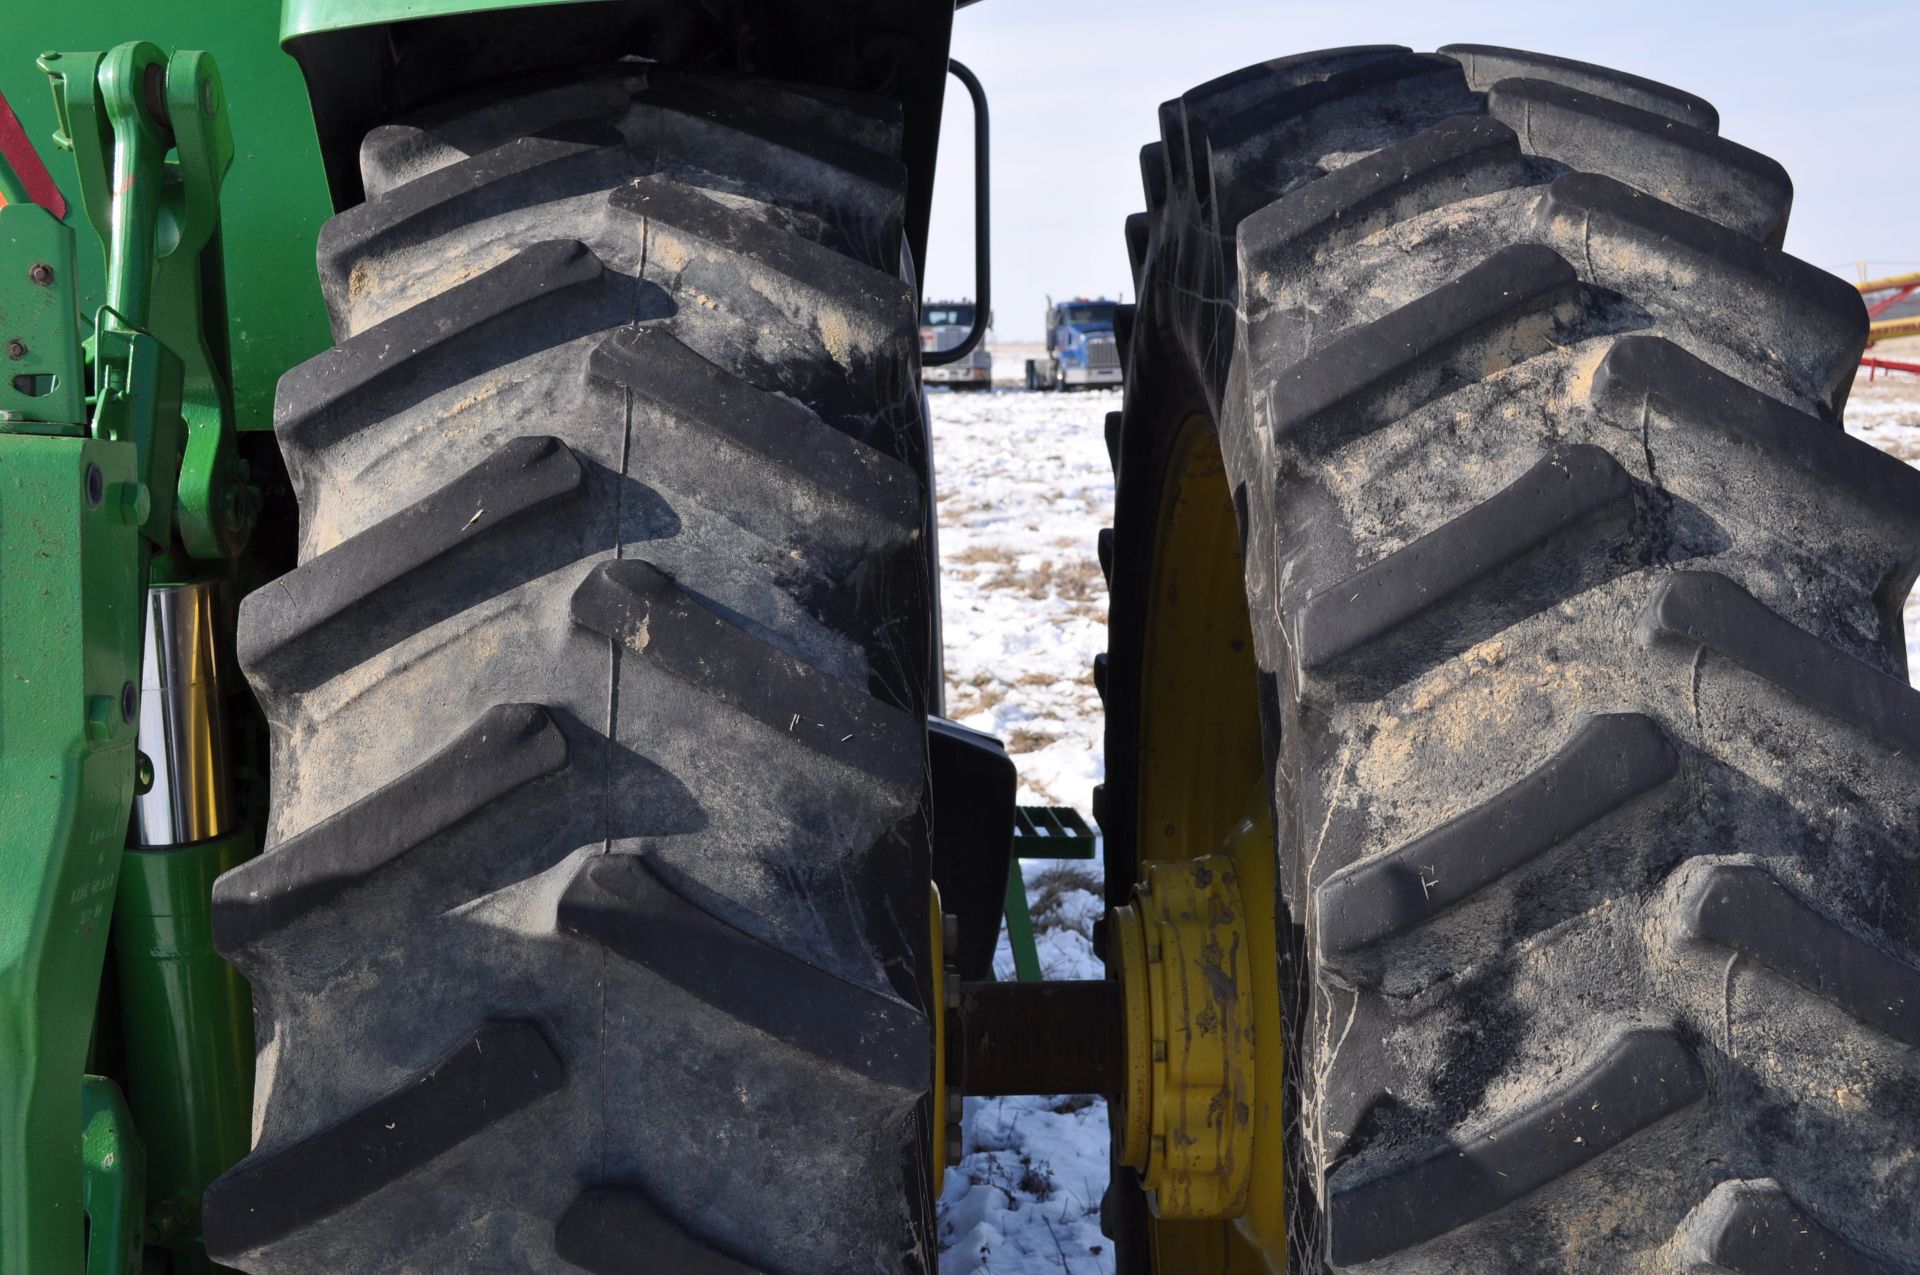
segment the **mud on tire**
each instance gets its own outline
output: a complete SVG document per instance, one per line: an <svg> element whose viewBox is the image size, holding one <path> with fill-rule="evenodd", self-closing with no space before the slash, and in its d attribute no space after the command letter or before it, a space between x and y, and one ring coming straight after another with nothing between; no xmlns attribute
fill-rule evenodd
<svg viewBox="0 0 1920 1275"><path fill-rule="evenodd" d="M256 1149L206 1199L208 1245L220 1260L257 1272L627 1270L636 1251L683 1271L932 1271L924 730L930 610L915 300L901 275L903 187L897 105L746 79L633 67L519 81L374 131L361 152L369 200L328 223L318 253L337 346L282 379L275 427L302 503L299 568L244 601L239 651L274 729L274 810L268 851L218 883L215 935L255 988L259 1045Z"/></svg>
<svg viewBox="0 0 1920 1275"><path fill-rule="evenodd" d="M1169 437L1192 411L1213 421L1239 516L1278 833L1290 1080L1295 1268L1407 1272L1920 1271L1920 930L1920 695L1908 688L1899 609L1920 564L1920 477L1837 427L1866 331L1862 303L1844 282L1780 252L1792 191L1779 165L1720 136L1709 104L1663 85L1558 58L1467 45L1424 54L1386 46L1326 51L1248 67L1161 107L1162 138L1141 153L1149 209L1126 227L1140 299L1117 438L1106 828L1111 890L1125 892L1136 847L1142 628ZM1120 1269L1144 1270L1136 1198Z"/></svg>

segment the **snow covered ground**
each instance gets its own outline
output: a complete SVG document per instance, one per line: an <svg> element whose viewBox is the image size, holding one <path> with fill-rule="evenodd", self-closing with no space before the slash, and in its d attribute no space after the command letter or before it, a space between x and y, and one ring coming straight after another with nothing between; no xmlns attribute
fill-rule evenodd
<svg viewBox="0 0 1920 1275"><path fill-rule="evenodd" d="M966 1098L963 1162L950 1170L937 1211L942 1275L1106 1275L1115 1269L1110 1241L1100 1232L1099 1211L1108 1176L1108 1130L1106 1102L1091 1096ZM1091 945L1092 923L1102 913L1097 869L1078 863L1050 865L1028 862L1026 870L1041 968L1048 980L1104 977ZM996 978L1013 978L1012 958L1004 930L995 955Z"/></svg>
<svg viewBox="0 0 1920 1275"><path fill-rule="evenodd" d="M998 389L988 394L931 394L937 463L947 667L947 716L1005 739L1021 770L1020 802L1072 805L1090 816L1091 787L1101 779L1101 710L1091 677L1092 658L1106 648L1106 590L1095 555L1096 531L1112 522L1113 495L1103 432L1105 414L1121 405L1118 392L1056 395ZM1098 1210L1108 1171L1105 1102L1084 1097L967 1099L964 1161L949 1173L938 1211L943 1275L1105 1275L1113 1270L1112 1246L1099 1231ZM1027 863L1026 874L1044 975L1057 979L1102 977L1091 947L1091 924L1100 911L1098 865ZM1920 467L1920 378L1896 375L1856 386L1847 413L1847 430ZM1906 605L1910 671L1920 687L1920 589ZM1012 961L1003 932L995 963L999 977L1012 977Z"/></svg>
<svg viewBox="0 0 1920 1275"><path fill-rule="evenodd" d="M1092 658L1106 649L1106 588L1096 558L1096 532L1112 522L1113 491L1103 432L1105 414L1121 406L1117 391L1042 395L998 388L990 393L932 393L947 673L947 716L1003 738L1019 765L1021 803L1071 805L1091 817L1091 787L1101 779L1101 708L1092 681ZM1099 1206L1108 1175L1106 1103L1098 1098L1078 1097L966 1099L964 1160L949 1173L938 1213L943 1275L1102 1275L1113 1270L1112 1246L1099 1230ZM1097 864L1034 862L1024 866L1042 970L1050 980L1103 977L1091 945L1092 923L1102 910ZM1012 978L1012 957L1003 931L995 960L997 977Z"/></svg>
<svg viewBox="0 0 1920 1275"><path fill-rule="evenodd" d="M1090 813L1091 789L1100 779L1101 708L1092 681L1092 659L1106 648L1106 589L1096 557L1096 533L1112 521L1113 491L1103 432L1105 413L1120 408L1119 392L1042 394L999 390L932 394L947 672L947 717L1001 737L1019 762L1022 802L1071 805Z"/></svg>

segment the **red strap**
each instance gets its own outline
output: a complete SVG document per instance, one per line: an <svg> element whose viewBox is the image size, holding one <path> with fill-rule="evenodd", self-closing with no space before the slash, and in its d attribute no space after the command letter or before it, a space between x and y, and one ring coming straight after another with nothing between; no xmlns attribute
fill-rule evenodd
<svg viewBox="0 0 1920 1275"><path fill-rule="evenodd" d="M31 200L64 220L67 209L66 202L48 170L3 94L0 94L0 152L21 180Z"/></svg>

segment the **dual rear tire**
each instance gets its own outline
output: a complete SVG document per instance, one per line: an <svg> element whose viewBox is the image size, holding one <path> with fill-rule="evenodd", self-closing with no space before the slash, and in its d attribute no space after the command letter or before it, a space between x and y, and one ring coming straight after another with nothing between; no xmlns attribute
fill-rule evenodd
<svg viewBox="0 0 1920 1275"><path fill-rule="evenodd" d="M1847 284L1780 251L1792 188L1776 163L1718 137L1713 109L1690 94L1584 64L1470 45L1425 55L1387 46L1329 51L1248 67L1162 107L1162 138L1141 153L1149 210L1127 226L1138 296L1124 411L1110 428L1118 481L1108 679L1108 777L1101 799L1111 901L1120 903L1146 861L1201 848L1258 802L1274 818L1285 1033L1291 1266L1392 1273L1920 1270L1920 976L1912 918L1920 913L1920 695L1909 688L1899 610L1920 564L1920 476L1838 428L1866 331L1862 303ZM1251 642L1237 694L1208 702L1215 732L1263 738L1250 799L1196 766L1186 794L1163 791L1197 743L1179 735L1181 689L1154 652L1218 645L1221 664ZM1240 1244L1234 1232L1157 1226L1123 1174L1109 1203L1125 1272L1210 1269ZM1171 571L1218 525L1244 587L1217 591Z"/></svg>

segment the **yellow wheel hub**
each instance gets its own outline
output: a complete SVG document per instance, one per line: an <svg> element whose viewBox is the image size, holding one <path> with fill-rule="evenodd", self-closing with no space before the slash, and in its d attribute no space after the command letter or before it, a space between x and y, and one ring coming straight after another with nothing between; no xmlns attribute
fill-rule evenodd
<svg viewBox="0 0 1920 1275"><path fill-rule="evenodd" d="M1250 952L1233 861L1221 854L1150 865L1130 904L1113 909L1108 937L1117 945L1129 1043L1122 1160L1139 1170L1158 1217L1170 1219L1225 1219L1244 1213L1253 1161L1254 1046Z"/></svg>

